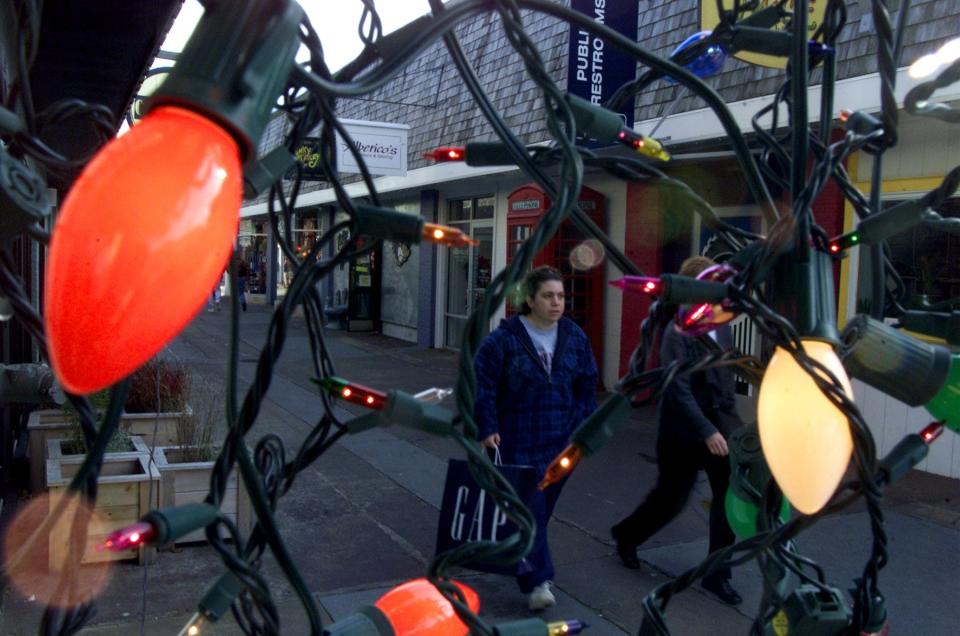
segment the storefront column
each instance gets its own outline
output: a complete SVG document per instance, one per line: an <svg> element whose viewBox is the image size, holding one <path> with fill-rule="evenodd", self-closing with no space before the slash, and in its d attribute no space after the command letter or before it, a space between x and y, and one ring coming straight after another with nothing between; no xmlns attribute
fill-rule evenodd
<svg viewBox="0 0 960 636"><path fill-rule="evenodd" d="M660 275L663 266L662 217L659 189L642 183L628 182L627 187L625 229L624 243L626 256L638 266L645 275ZM622 301L621 322L621 339L619 372L621 376L626 373L631 354L640 342L640 326L649 311L651 300L644 295L624 292ZM658 352L651 352L655 358Z"/></svg>
<svg viewBox="0 0 960 636"><path fill-rule="evenodd" d="M424 347L434 347L437 305L437 247L431 242L422 242L419 247L419 266L420 270L418 299L417 344ZM420 194L420 213L426 222L438 223L439 201L439 192L435 190L423 190Z"/></svg>
<svg viewBox="0 0 960 636"><path fill-rule="evenodd" d="M278 245L278 237L275 236L272 223L266 223L267 238L266 274L265 293L267 305L273 306L276 302L277 298L277 284L278 280L277 267L279 250Z"/></svg>
<svg viewBox="0 0 960 636"><path fill-rule="evenodd" d="M326 275L323 280L323 303L325 307L334 307L334 275ZM333 206L322 206L319 216L322 220L322 230L321 235L331 229L335 223L335 213L336 208ZM322 259L332 258L336 253L336 240L330 240L327 245L322 248L321 255Z"/></svg>

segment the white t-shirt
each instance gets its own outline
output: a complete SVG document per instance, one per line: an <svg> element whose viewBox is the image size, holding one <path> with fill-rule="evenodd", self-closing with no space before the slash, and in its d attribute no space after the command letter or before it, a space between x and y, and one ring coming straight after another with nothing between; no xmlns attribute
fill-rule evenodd
<svg viewBox="0 0 960 636"><path fill-rule="evenodd" d="M521 314L520 319L532 341L536 351L548 375L551 373L552 358L555 350L557 341L558 328L557 324L546 330L539 329L525 316Z"/></svg>

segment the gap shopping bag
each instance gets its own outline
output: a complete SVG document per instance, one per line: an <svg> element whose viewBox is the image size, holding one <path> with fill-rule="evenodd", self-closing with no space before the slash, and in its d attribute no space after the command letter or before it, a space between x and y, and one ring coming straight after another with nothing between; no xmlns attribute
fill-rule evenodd
<svg viewBox="0 0 960 636"><path fill-rule="evenodd" d="M501 540L517 532L517 528L495 504L493 499L475 481L466 460L449 459L448 468L438 524L436 548L438 554L471 542ZM527 505L531 502L536 486L536 474L533 466L513 465L499 465L499 452L496 463L498 469L510 481L519 499ZM468 568L480 571L514 576L523 570L524 561L510 566L480 562L464 564Z"/></svg>

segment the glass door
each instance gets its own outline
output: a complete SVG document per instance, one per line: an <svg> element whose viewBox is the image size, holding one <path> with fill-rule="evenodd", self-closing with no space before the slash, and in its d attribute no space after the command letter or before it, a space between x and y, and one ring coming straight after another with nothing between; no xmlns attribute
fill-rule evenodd
<svg viewBox="0 0 960 636"><path fill-rule="evenodd" d="M479 245L447 249L447 275L444 319L445 347L459 348L468 316L483 300L492 276L493 232L493 217L494 201L492 197L451 202L449 226L459 229L479 241Z"/></svg>

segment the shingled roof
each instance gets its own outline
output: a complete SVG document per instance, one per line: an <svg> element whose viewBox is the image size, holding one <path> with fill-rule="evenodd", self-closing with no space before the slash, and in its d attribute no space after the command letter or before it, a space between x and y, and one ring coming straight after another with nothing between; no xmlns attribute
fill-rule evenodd
<svg viewBox="0 0 960 636"><path fill-rule="evenodd" d="M408 141L409 169L427 166L421 155L439 145L454 145L494 138L492 130L464 86L442 42L432 44L386 87L361 99L338 99L337 114L344 118L407 124L411 127ZM488 13L456 29L462 46L499 113L527 144L547 139L540 95L507 39L495 14ZM699 0L639 0L638 42L658 54L668 56L679 43L698 30ZM943 0L914 0L911 7L901 65L906 65L960 33L960 3ZM848 21L838 43L838 80L876 72L876 38L869 0L853 0L848 3ZM746 64L731 58L722 72L708 81L728 103L773 93L784 80L784 71ZM539 48L548 72L562 86L566 84L568 25L548 16L523 12L526 29ZM660 81L636 99L636 121L657 117L678 89ZM277 120L260 146L265 150L279 144L286 127ZM703 101L687 94L675 112L704 108ZM318 183L304 184L304 191L326 186ZM811 84L820 82L820 70L814 72Z"/></svg>
<svg viewBox="0 0 960 636"><path fill-rule="evenodd" d="M667 56L687 37L698 30L699 0L641 0L638 42L658 55ZM935 50L947 40L960 35L960 3L941 0L914 0L911 4L900 66L908 65L921 56ZM847 3L847 23L838 40L837 80L877 73L876 34L871 10L872 0L852 0ZM728 103L771 94L783 83L784 71L751 65L734 58L727 61L723 72L707 81ZM642 94L637 100L637 121L657 117L666 102L673 99L676 88L659 83L657 89ZM682 112L706 106L702 101L687 94L675 112ZM815 70L810 84L820 83L820 70ZM891 20L896 23L897 13L891 10ZM894 9L899 2L889 2Z"/></svg>

